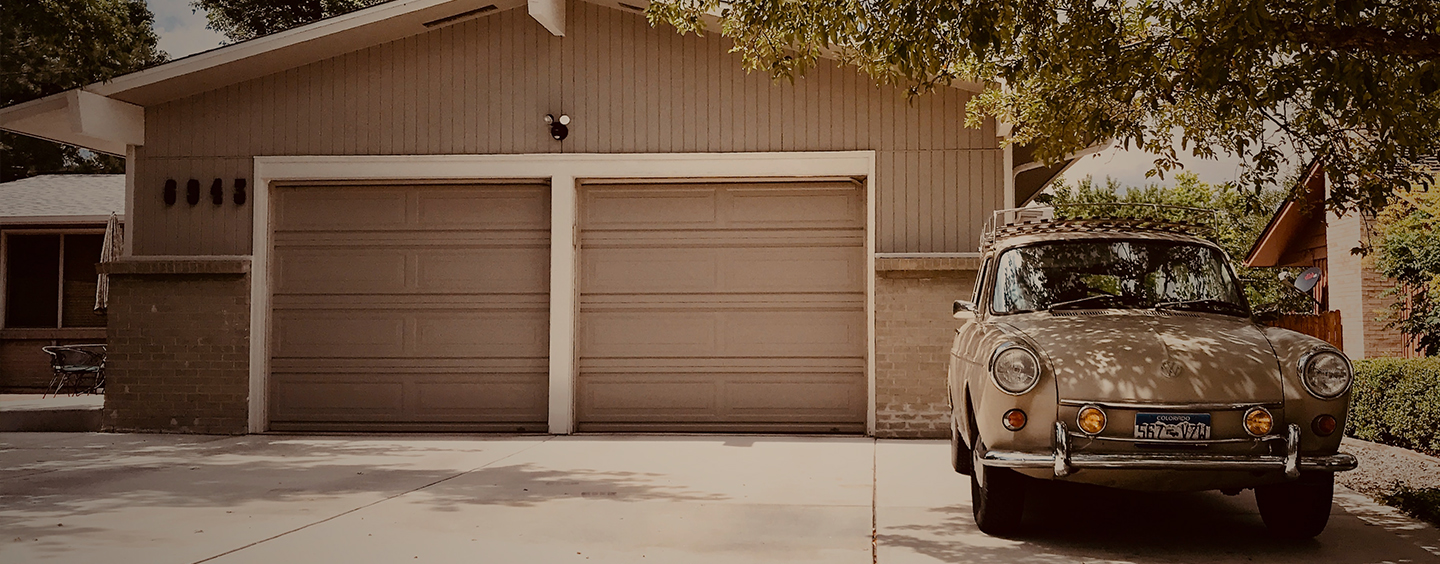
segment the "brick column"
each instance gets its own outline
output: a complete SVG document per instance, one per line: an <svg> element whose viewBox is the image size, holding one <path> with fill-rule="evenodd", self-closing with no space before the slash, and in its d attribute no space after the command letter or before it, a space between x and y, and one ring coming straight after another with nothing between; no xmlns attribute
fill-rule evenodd
<svg viewBox="0 0 1440 564"><path fill-rule="evenodd" d="M215 434L243 434L247 431L250 279L248 258L191 258L132 257L120 262L100 265L111 275L108 320L107 384L103 426L107 430Z"/></svg>
<svg viewBox="0 0 1440 564"><path fill-rule="evenodd" d="M958 299L970 299L978 267L978 258L877 258L875 298L876 326L876 436L884 438L947 438L949 417L946 396L946 374L949 349L957 323L952 316L952 303Z"/></svg>

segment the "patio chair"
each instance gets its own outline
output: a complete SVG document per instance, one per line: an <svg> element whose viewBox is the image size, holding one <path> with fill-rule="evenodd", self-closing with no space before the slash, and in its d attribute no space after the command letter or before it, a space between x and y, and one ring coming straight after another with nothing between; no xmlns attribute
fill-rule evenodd
<svg viewBox="0 0 1440 564"><path fill-rule="evenodd" d="M76 345L50 346L42 347L43 351L50 355L52 371L54 375L48 387L45 395L53 394L57 396L68 387L72 390L70 395L77 395L81 393L99 393L105 386L105 372L106 346L102 344L78 344Z"/></svg>

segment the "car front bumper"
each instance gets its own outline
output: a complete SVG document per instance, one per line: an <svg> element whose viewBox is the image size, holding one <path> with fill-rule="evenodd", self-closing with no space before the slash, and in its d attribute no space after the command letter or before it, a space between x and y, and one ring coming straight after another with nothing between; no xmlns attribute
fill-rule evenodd
<svg viewBox="0 0 1440 564"><path fill-rule="evenodd" d="M1285 455L1246 456L1169 453L1115 454L1071 453L1069 447L1069 434L1063 422L1056 422L1055 446L1052 452L1029 452L1002 450L989 450L980 457L981 463L988 467L1007 468L1053 468L1056 477L1066 477L1077 470L1088 469L1182 470L1253 470L1266 471L1283 470L1288 478L1297 479L1302 471L1342 472L1355 469L1358 463L1355 457L1347 453L1338 453L1326 456L1300 456L1299 451L1299 427L1291 423L1287 430Z"/></svg>

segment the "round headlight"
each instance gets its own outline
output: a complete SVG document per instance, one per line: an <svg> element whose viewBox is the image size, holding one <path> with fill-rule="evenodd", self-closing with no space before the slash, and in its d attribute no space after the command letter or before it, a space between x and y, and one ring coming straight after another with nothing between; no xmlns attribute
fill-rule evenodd
<svg viewBox="0 0 1440 564"><path fill-rule="evenodd" d="M1352 375L1350 363L1343 355L1335 351L1326 350L1313 353L1302 359L1299 367L1303 384L1312 395L1324 399L1333 399L1343 394L1351 385Z"/></svg>
<svg viewBox="0 0 1440 564"><path fill-rule="evenodd" d="M1273 417L1271 413L1263 407L1256 406L1249 409L1244 416L1244 426L1247 432L1253 436L1259 437L1269 434L1273 427Z"/></svg>
<svg viewBox="0 0 1440 564"><path fill-rule="evenodd" d="M1012 344L997 351L991 365L991 371L997 385L1001 390L1014 395L1022 394L1029 391L1038 381L1040 374L1040 367L1038 359L1034 353L1022 347Z"/></svg>

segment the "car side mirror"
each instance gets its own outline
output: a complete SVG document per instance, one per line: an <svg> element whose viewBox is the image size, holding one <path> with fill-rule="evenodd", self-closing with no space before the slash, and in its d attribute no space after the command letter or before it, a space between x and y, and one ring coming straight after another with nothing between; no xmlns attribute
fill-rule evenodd
<svg viewBox="0 0 1440 564"><path fill-rule="evenodd" d="M957 319L971 320L975 319L978 309L976 305L972 302L961 300L956 300L953 305L952 316Z"/></svg>

